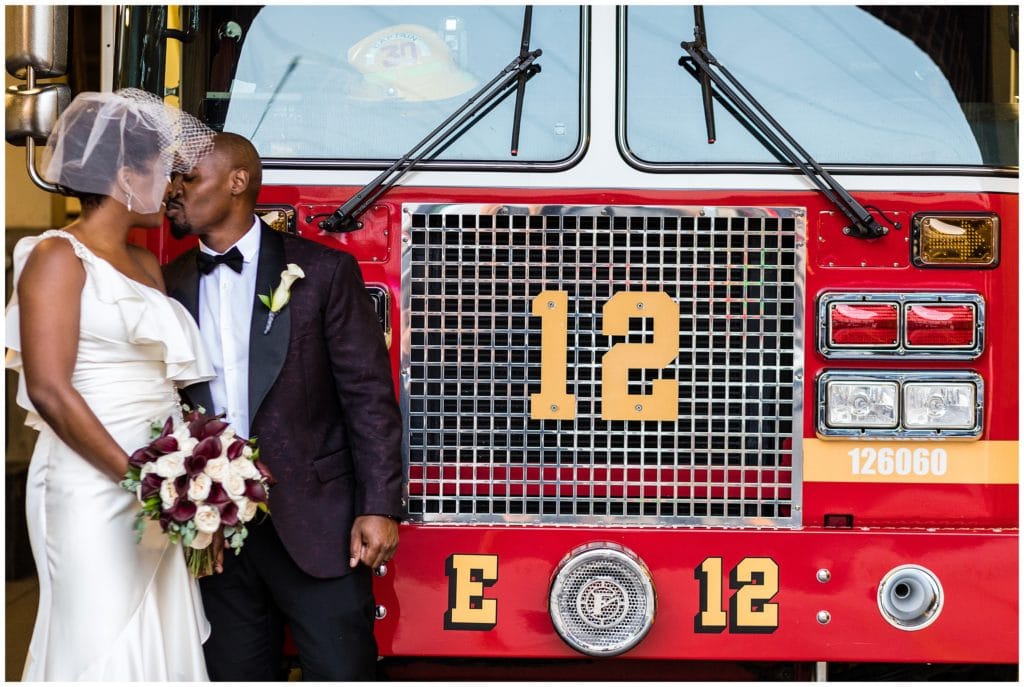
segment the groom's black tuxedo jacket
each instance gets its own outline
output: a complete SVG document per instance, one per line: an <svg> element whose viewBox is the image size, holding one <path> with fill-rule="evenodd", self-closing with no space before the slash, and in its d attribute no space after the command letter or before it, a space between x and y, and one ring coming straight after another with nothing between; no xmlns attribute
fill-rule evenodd
<svg viewBox="0 0 1024 687"><path fill-rule="evenodd" d="M314 577L333 577L348 574L350 532L355 515L372 514L399 518L402 514L401 416L395 398L388 354L381 329L354 257L309 240L278 232L261 223L261 239L255 293L271 294L288 262L297 264L306 275L293 284L290 301L276 317L268 334L263 333L269 309L255 297L250 327L248 398L251 433L258 440L260 455L278 481L270 492L271 521L291 556L302 569ZM197 247L165 266L164 273L168 294L183 304L198 322L199 276L196 264ZM183 394L191 404L213 410L207 383L187 387Z"/></svg>

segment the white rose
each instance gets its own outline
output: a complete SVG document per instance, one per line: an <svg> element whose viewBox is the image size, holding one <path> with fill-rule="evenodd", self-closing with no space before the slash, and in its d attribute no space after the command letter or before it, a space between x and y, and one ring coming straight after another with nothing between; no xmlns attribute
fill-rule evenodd
<svg viewBox="0 0 1024 687"><path fill-rule="evenodd" d="M252 457L254 452L251 446L247 445L243 447L241 455L243 457L248 459Z"/></svg>
<svg viewBox="0 0 1024 687"><path fill-rule="evenodd" d="M183 451L188 455L191 455L193 450L198 444L199 440L189 435L179 441L179 449Z"/></svg>
<svg viewBox="0 0 1024 687"><path fill-rule="evenodd" d="M194 519L196 526L200 533L213 533L217 531L220 526L221 522L220 512L216 507L207 505L198 506Z"/></svg>
<svg viewBox="0 0 1024 687"><path fill-rule="evenodd" d="M152 461L143 464L140 470L140 481L147 475L157 471L156 463Z"/></svg>
<svg viewBox="0 0 1024 687"><path fill-rule="evenodd" d="M221 433L219 437L223 448L222 454L226 453L226 448L232 443L236 435L235 430L231 426L227 426Z"/></svg>
<svg viewBox="0 0 1024 687"><path fill-rule="evenodd" d="M258 507L256 503L245 497L235 501L238 508L238 516L240 521L244 523L251 521L257 513Z"/></svg>
<svg viewBox="0 0 1024 687"><path fill-rule="evenodd" d="M199 502L203 501L209 496L213 481L206 473L200 473L194 476L190 482L188 493L189 499L194 502Z"/></svg>
<svg viewBox="0 0 1024 687"><path fill-rule="evenodd" d="M166 479L168 478L172 479L186 473L184 462L186 453L180 450L159 457L155 462L155 470L157 474Z"/></svg>
<svg viewBox="0 0 1024 687"><path fill-rule="evenodd" d="M172 479L165 479L161 485L159 492L163 508L168 509L172 508L174 504L177 500L179 495Z"/></svg>
<svg viewBox="0 0 1024 687"><path fill-rule="evenodd" d="M209 546L212 541L212 534L210 533L200 531L193 539L191 544L191 548L196 549L204 549Z"/></svg>
<svg viewBox="0 0 1024 687"><path fill-rule="evenodd" d="M219 482L223 482L226 477L229 473L229 462L227 458L219 457L208 461L204 469L204 473L209 476L212 480Z"/></svg>
<svg viewBox="0 0 1024 687"><path fill-rule="evenodd" d="M239 475L229 470L222 482L225 490L233 500L237 501L239 497L244 496L245 490L245 480Z"/></svg>
<svg viewBox="0 0 1024 687"><path fill-rule="evenodd" d="M260 479L260 474L253 462L245 458L240 457L230 462L231 471L244 479Z"/></svg>

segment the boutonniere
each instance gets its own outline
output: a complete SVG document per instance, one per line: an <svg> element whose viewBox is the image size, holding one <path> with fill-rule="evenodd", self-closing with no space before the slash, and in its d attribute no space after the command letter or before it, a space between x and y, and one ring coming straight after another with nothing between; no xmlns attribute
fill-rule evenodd
<svg viewBox="0 0 1024 687"><path fill-rule="evenodd" d="M270 295L259 294L259 299L269 310L263 334L268 334L276 316L289 302L291 289L295 281L305 277L303 270L297 265L293 263L288 263L285 270L281 274L281 280L279 284Z"/></svg>

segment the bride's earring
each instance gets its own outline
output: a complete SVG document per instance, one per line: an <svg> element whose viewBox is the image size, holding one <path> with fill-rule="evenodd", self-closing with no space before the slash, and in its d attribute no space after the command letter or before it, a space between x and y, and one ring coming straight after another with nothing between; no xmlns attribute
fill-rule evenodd
<svg viewBox="0 0 1024 687"><path fill-rule="evenodd" d="M132 210L132 204L133 194L129 190L127 197L127 209L130 213Z"/></svg>

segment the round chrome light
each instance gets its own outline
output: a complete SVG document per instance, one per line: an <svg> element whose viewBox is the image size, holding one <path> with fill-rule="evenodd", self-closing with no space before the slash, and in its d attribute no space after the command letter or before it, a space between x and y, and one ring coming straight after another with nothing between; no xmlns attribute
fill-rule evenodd
<svg viewBox="0 0 1024 687"><path fill-rule="evenodd" d="M879 586L878 603L881 612L886 621L901 630L912 631L926 627L935 621L942 609L944 596L942 588L936 576L928 569L915 565L902 565L891 570L883 578Z"/></svg>
<svg viewBox="0 0 1024 687"><path fill-rule="evenodd" d="M554 575L549 598L549 610L555 629L565 642L579 652L593 656L613 656L626 652L640 642L653 624L656 601L651 575L641 560L630 551L614 543L592 543L573 550L559 565Z"/></svg>

